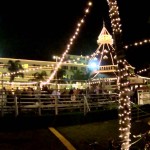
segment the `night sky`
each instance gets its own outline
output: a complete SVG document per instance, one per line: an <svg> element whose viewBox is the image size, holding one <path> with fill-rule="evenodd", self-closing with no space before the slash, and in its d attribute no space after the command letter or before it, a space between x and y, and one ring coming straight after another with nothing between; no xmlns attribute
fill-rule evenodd
<svg viewBox="0 0 150 150"><path fill-rule="evenodd" d="M0 9L0 57L12 57L21 59L47 60L51 60L53 55L62 54L65 49L68 42L70 38L73 34L77 23L79 19L83 17L85 7L88 1L86 0L56 0L46 1L48 0L34 1L35 2L22 0L20 1L11 1L13 2L6 1L0 4L1 8ZM123 41L125 45L148 38L150 38L150 11L149 7L148 0L129 0L121 1L123 0L118 0L121 21L123 33ZM84 25L82 26L81 31L74 44L69 54L79 54L88 55L94 52L98 46L96 42L104 21L107 29L112 35L110 20L108 12L108 6L106 0L93 0L93 5L91 9L90 13L87 17ZM150 60L149 56L150 52L150 44L143 46L133 47L129 48L126 52L126 57L130 64L136 67L144 67L149 64L150 64Z"/></svg>

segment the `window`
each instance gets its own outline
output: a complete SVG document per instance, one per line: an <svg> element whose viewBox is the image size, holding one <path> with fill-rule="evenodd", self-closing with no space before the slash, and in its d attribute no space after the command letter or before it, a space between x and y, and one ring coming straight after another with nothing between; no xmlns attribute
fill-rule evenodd
<svg viewBox="0 0 150 150"><path fill-rule="evenodd" d="M70 69L73 70L77 70L77 67L71 66Z"/></svg>
<svg viewBox="0 0 150 150"><path fill-rule="evenodd" d="M62 69L68 70L68 66L62 66Z"/></svg>

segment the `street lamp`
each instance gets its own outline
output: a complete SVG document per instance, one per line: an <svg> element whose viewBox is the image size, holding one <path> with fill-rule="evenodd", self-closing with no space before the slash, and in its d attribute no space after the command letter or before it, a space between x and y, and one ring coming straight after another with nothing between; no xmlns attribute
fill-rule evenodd
<svg viewBox="0 0 150 150"><path fill-rule="evenodd" d="M97 58L96 57L93 59L89 60L88 65L89 70L93 72L97 71L98 69L99 71L99 62Z"/></svg>

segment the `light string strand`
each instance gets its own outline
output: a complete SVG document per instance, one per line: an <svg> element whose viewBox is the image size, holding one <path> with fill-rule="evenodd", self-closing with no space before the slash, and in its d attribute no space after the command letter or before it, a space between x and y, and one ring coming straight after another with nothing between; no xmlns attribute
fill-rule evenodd
<svg viewBox="0 0 150 150"><path fill-rule="evenodd" d="M66 55L70 50L71 46L72 46L74 41L77 37L80 31L80 29L85 21L85 19L87 16L87 15L89 12L92 5L92 2L88 2L87 6L84 12L84 15L77 24L76 30L75 31L73 35L69 40L69 43L67 44L65 52L63 53L61 58L60 59L60 60L56 66L54 70L46 82L42 82L42 84L48 84L54 77L56 73L60 67Z"/></svg>
<svg viewBox="0 0 150 150"><path fill-rule="evenodd" d="M130 134L131 122L130 124L131 116L131 112L130 97L129 93L130 93L129 83L128 79L129 73L128 64L126 60L123 58L125 57L123 49L124 49L122 43L122 33L119 14L117 3L117 1L115 0L107 0L107 2L109 6L109 14L111 21L111 26L112 26L115 43L115 48L117 55L118 73L117 83L119 92L119 104L118 108L119 116L119 135L121 142L121 150L129 150L130 144Z"/></svg>

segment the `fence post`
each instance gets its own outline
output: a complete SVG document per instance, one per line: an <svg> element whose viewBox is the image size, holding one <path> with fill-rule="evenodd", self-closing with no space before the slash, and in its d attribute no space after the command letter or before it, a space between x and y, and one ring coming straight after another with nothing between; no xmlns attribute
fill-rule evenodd
<svg viewBox="0 0 150 150"><path fill-rule="evenodd" d="M1 115L3 118L4 114L4 101L3 92L2 90L1 101Z"/></svg>
<svg viewBox="0 0 150 150"><path fill-rule="evenodd" d="M55 115L58 115L58 99L56 95L55 98Z"/></svg>
<svg viewBox="0 0 150 150"><path fill-rule="evenodd" d="M84 95L83 94L84 98L84 115L86 115L86 113L90 111L90 109L87 98L87 94L86 96Z"/></svg>
<svg viewBox="0 0 150 150"><path fill-rule="evenodd" d="M84 115L86 115L86 107L85 96L84 97Z"/></svg>
<svg viewBox="0 0 150 150"><path fill-rule="evenodd" d="M15 117L17 117L19 113L18 110L18 108L17 97L16 95L14 99L15 109Z"/></svg>
<svg viewBox="0 0 150 150"><path fill-rule="evenodd" d="M1 97L2 95L1 99L2 97L1 102L1 115L3 118L4 114L4 97L3 93L4 95L3 86L4 83L3 78L3 72L1 78L2 76L2 81L1 79L2 83L1 81L2 89L1 91L2 93Z"/></svg>
<svg viewBox="0 0 150 150"><path fill-rule="evenodd" d="M38 97L38 113L40 117L41 115L41 100L39 95Z"/></svg>

